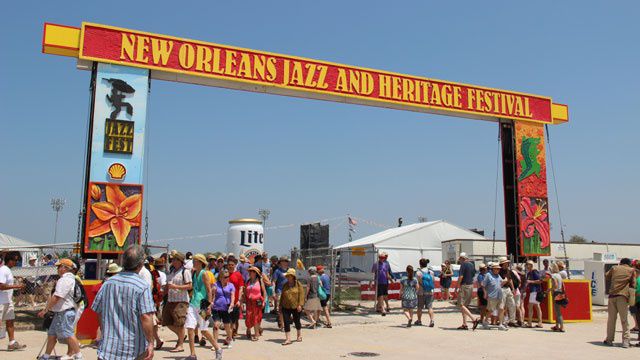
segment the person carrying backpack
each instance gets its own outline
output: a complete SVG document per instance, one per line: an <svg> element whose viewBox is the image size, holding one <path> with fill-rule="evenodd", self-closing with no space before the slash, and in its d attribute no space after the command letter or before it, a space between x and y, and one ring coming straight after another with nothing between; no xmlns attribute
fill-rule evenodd
<svg viewBox="0 0 640 360"><path fill-rule="evenodd" d="M78 295L77 285L75 277L72 271L75 265L71 260L64 258L55 263L59 277L56 283L55 289L44 308L37 316L44 318L47 312L51 311L55 314L47 333L48 336L45 353L41 356L41 360L48 360L58 340L67 344L68 349L66 358L77 360L84 359L80 350L80 345L74 333L74 323L79 301L77 300L82 300L82 295Z"/></svg>
<svg viewBox="0 0 640 360"><path fill-rule="evenodd" d="M427 310L430 320L429 327L434 327L434 314L432 306L433 304L434 277L434 273L428 268L429 260L423 258L419 260L420 268L416 274L418 281L419 288L418 293L418 300L417 319L414 324L418 326L422 326L422 317L423 309Z"/></svg>

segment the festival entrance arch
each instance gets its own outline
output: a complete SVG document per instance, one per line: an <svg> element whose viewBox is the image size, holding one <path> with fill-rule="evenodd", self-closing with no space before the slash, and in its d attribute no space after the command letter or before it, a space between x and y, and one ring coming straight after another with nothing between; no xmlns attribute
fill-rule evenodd
<svg viewBox="0 0 640 360"><path fill-rule="evenodd" d="M555 102L549 97L401 74L316 60L83 22L81 28L45 23L42 46L44 53L78 58L78 68L92 71L92 93L85 180L82 234L82 252L85 257L120 254L128 244L139 243L142 226L143 189L142 185L146 111L150 80L155 79L306 98L421 112L495 122L499 124L502 143L503 180L507 250L512 257L548 256L550 252L550 233L547 189L544 126L568 122L568 106Z"/></svg>

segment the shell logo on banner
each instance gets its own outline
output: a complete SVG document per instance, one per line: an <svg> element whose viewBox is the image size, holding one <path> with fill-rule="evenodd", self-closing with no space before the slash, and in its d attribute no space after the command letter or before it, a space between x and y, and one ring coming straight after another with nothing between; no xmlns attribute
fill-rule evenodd
<svg viewBox="0 0 640 360"><path fill-rule="evenodd" d="M108 169L108 173L111 179L114 180L123 180L126 175L126 168L123 164L117 163L113 163Z"/></svg>

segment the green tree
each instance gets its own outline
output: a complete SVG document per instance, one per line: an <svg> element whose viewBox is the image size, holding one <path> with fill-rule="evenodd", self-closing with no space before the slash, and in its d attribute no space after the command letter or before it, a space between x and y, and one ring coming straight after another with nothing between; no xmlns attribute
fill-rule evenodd
<svg viewBox="0 0 640 360"><path fill-rule="evenodd" d="M570 243L586 243L589 241L584 237L579 235L575 235L575 234L571 236L569 240Z"/></svg>

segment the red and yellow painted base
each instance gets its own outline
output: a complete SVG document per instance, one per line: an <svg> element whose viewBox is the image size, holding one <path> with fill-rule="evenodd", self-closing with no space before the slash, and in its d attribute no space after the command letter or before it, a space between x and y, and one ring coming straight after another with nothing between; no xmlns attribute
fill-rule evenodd
<svg viewBox="0 0 640 360"><path fill-rule="evenodd" d="M564 323L588 322L592 321L592 305L590 280L564 280L565 291L569 302L568 306L561 309ZM541 304L542 316L543 323L555 323L556 320L553 311L553 297L549 293ZM528 316L528 296L525 300L525 316ZM543 286L546 290L551 287L551 280L547 280L547 284ZM537 316L533 318L537 321Z"/></svg>
<svg viewBox="0 0 640 360"><path fill-rule="evenodd" d="M85 304L85 308L78 322L76 329L76 336L80 343L84 345L92 343L96 339L98 327L99 327L98 316L91 308L91 306L102 284L102 280L83 280L83 285L88 298L88 304Z"/></svg>

